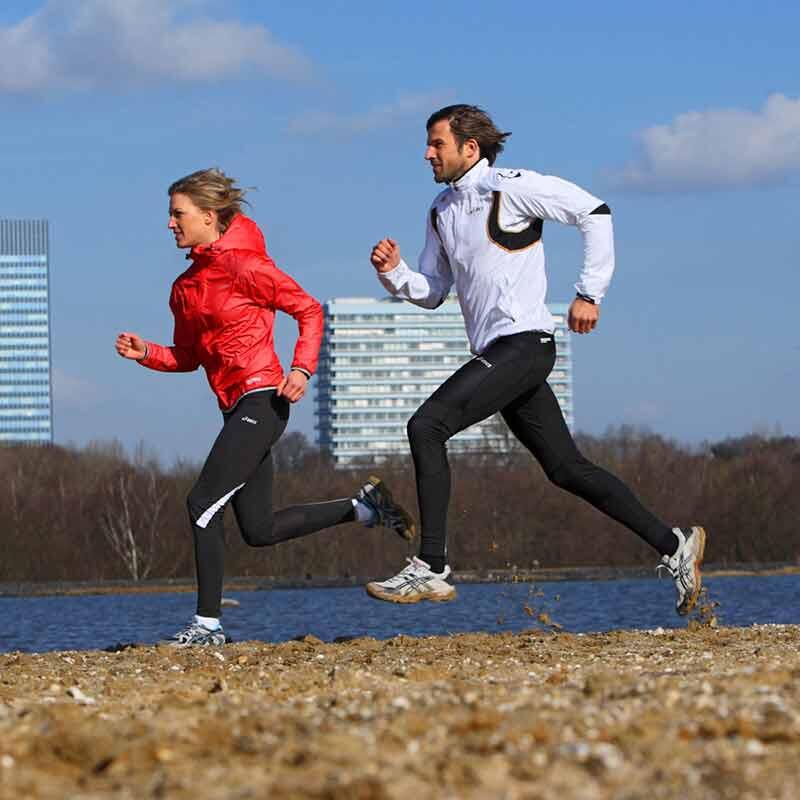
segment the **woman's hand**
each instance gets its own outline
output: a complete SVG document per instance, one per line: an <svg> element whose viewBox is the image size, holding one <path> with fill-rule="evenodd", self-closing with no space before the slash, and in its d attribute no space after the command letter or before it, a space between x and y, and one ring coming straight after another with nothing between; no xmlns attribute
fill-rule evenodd
<svg viewBox="0 0 800 800"><path fill-rule="evenodd" d="M122 357L135 360L139 360L145 357L147 353L147 347L145 341L136 334L128 332L124 332L118 335L115 345L117 353Z"/></svg>
<svg viewBox="0 0 800 800"><path fill-rule="evenodd" d="M304 396L309 378L302 372L296 369L292 369L283 380L277 388L277 395L285 397L288 401L292 403L296 402Z"/></svg>

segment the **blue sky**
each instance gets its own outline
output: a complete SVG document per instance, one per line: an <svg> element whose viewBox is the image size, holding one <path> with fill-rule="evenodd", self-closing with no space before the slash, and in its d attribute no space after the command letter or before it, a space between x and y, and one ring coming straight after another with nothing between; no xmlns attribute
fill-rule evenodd
<svg viewBox="0 0 800 800"><path fill-rule="evenodd" d="M610 425L640 425L687 443L774 429L800 436L800 336L795 323L800 242L797 206L800 186L800 5L788 2L571 3L429 4L206 2L202 0L7 0L0 7L0 217L47 217L51 223L56 439L61 443L117 438L130 447L143 440L169 461L177 457L203 458L221 422L203 375L162 375L123 361L113 354L113 337L124 328L164 343L171 341L168 289L185 264L166 230L167 185L192 170L216 164L252 187L252 215L263 226L274 260L317 297L382 294L367 259L373 241L392 234L412 261L421 247L425 213L436 188L423 161L424 122L431 110L450 102L473 102L488 109L501 127L514 132L499 164L554 173L573 180L607 201L615 213L617 269L596 333L574 339L577 428L600 434ZM578 231L551 225L545 229L551 301L570 299L582 256ZM291 428L314 436L311 396L295 407ZM277 327L284 361L293 347L294 324L286 318Z"/></svg>

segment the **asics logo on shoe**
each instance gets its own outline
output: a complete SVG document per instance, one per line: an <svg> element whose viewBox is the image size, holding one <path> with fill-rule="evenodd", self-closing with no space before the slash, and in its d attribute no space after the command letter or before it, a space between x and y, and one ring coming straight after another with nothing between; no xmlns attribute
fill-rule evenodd
<svg viewBox="0 0 800 800"><path fill-rule="evenodd" d="M240 419L245 422L253 425L257 425L258 421L248 416L244 416Z"/></svg>

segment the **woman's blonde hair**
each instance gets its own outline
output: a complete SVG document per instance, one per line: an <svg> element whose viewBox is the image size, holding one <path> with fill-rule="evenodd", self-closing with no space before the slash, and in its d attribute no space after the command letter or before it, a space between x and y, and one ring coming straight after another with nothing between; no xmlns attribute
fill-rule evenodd
<svg viewBox="0 0 800 800"><path fill-rule="evenodd" d="M180 193L187 195L199 209L217 211L221 233L226 230L235 216L242 211L242 204L247 202L245 198L246 190L236 186L236 179L228 177L221 169L215 167L194 172L173 182L167 191L169 196Z"/></svg>

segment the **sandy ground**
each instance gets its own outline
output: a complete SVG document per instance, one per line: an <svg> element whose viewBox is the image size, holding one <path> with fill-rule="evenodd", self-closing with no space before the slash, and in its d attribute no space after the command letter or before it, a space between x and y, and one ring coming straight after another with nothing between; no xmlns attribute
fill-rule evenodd
<svg viewBox="0 0 800 800"><path fill-rule="evenodd" d="M42 654L0 654L0 798L346 798L350 800L439 798L622 799L691 798L800 798L800 626L760 626L738 630L695 625L688 630L575 635L537 628L522 634L485 634L323 643L311 637L283 644L239 643L215 650L202 648L132 647L115 652L66 652Z"/></svg>

